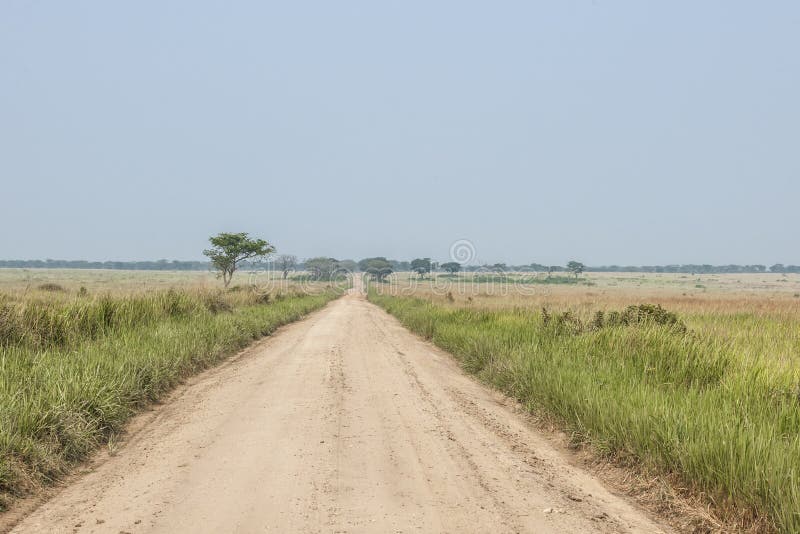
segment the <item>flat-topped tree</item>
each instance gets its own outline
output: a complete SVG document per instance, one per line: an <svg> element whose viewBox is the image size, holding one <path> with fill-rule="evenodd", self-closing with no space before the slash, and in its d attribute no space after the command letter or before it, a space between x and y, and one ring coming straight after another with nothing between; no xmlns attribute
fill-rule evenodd
<svg viewBox="0 0 800 534"><path fill-rule="evenodd" d="M453 274L458 273L462 269L462 265L457 262L446 262L441 265L441 268L448 272L448 273Z"/></svg>
<svg viewBox="0 0 800 534"><path fill-rule="evenodd" d="M257 258L263 259L276 250L274 246L262 239L251 239L245 231L241 233L220 233L209 238L212 248L203 251L203 254L209 258L213 268L219 272L218 276L223 279L224 287L228 287L234 273L243 261Z"/></svg>
<svg viewBox="0 0 800 534"><path fill-rule="evenodd" d="M583 263L572 260L567 265L567 269L574 274L576 278L585 270L585 266Z"/></svg>
<svg viewBox="0 0 800 534"><path fill-rule="evenodd" d="M393 271L391 263L384 257L375 257L373 258L366 258L359 261L358 265L361 270L369 275L378 282L383 282Z"/></svg>
<svg viewBox="0 0 800 534"><path fill-rule="evenodd" d="M416 258L411 263L411 270L416 273L422 278L427 274L431 272L432 268L431 258Z"/></svg>
<svg viewBox="0 0 800 534"><path fill-rule="evenodd" d="M340 267L339 262L335 258L323 257L309 258L305 262L305 269L309 272L311 277L315 280L322 281L329 281L333 280L339 275L344 273L339 272Z"/></svg>

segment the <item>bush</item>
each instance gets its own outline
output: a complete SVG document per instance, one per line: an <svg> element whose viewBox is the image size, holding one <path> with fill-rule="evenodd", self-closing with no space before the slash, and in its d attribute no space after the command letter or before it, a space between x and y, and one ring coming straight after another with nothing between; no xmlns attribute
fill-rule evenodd
<svg viewBox="0 0 800 534"><path fill-rule="evenodd" d="M654 325L664 326L681 333L687 332L686 326L675 313L667 311L659 305L646 304L628 306L623 312L612 312L606 315L601 312L597 312L592 322L592 327L595 329L607 327L622 326L631 326Z"/></svg>
<svg viewBox="0 0 800 534"><path fill-rule="evenodd" d="M66 290L62 286L56 283L43 283L38 286L39 290L51 292L63 292Z"/></svg>
<svg viewBox="0 0 800 534"><path fill-rule="evenodd" d="M606 328L634 326L638 327L655 326L665 327L669 330L682 334L687 332L687 327L675 313L667 311L659 305L646 304L628 306L625 310L607 313L603 311L597 311L590 322L585 324L569 310L553 316L546 308L542 308L542 324L547 327L551 327L561 333L579 334L596 331Z"/></svg>
<svg viewBox="0 0 800 534"><path fill-rule="evenodd" d="M210 313L215 314L223 312L230 312L233 310L233 306L226 301L220 293L214 292L216 293L210 293L204 296L204 303L206 308Z"/></svg>

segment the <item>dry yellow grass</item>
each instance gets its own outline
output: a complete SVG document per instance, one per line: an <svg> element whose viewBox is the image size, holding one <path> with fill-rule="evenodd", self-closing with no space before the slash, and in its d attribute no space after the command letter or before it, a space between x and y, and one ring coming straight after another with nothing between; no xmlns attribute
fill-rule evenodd
<svg viewBox="0 0 800 534"><path fill-rule="evenodd" d="M89 294L112 294L117 295L134 294L172 289L205 291L222 289L222 283L213 272L199 271L143 271L78 269L12 269L0 268L0 294L19 297L25 295L50 293L48 298L57 296L60 291L43 291L42 287L53 284L64 289L66 294L75 294L84 287ZM255 286L264 292L277 293L308 289L314 291L321 290L330 285L322 282L299 282L289 279L284 281L278 272L260 272L240 271L235 274L231 285L232 289Z"/></svg>
<svg viewBox="0 0 800 534"><path fill-rule="evenodd" d="M694 276L673 274L591 273L583 278L592 285L534 285L494 283L471 283L467 274L455 280L439 276L434 280L419 280L405 273L399 273L391 283L376 287L381 291L394 295L412 295L427 298L438 303L459 306L477 306L483 309L523 309L540 310L543 306L557 312L569 310L581 316L586 316L598 310L618 309L645 302L657 304L681 314L714 314L731 315L745 313L788 319L800 317L800 275L744 274Z"/></svg>

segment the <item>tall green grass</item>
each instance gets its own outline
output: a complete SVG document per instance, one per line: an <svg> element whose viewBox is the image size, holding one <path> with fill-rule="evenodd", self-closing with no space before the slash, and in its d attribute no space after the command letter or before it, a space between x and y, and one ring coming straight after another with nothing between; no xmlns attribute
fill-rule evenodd
<svg viewBox="0 0 800 534"><path fill-rule="evenodd" d="M485 311L450 307L411 297L394 297L370 292L370 299L394 315L407 327L457 356L464 368L523 402L531 409L552 415L579 439L589 442L601 451L661 473L676 474L709 497L722 509L745 511L768 519L782 532L800 532L800 389L796 366L772 365L763 359L739 357L743 340L704 334L646 322L631 326L621 325L577 331L565 330L539 313L517 310Z"/></svg>
<svg viewBox="0 0 800 534"><path fill-rule="evenodd" d="M253 292L239 293L168 291L149 294L90 298L36 296L0 301L0 507L13 497L52 481L116 432L138 409L162 396L185 377L211 365L258 338L272 333L278 326L298 319L339 295L333 290L314 295L296 294L271 299Z"/></svg>

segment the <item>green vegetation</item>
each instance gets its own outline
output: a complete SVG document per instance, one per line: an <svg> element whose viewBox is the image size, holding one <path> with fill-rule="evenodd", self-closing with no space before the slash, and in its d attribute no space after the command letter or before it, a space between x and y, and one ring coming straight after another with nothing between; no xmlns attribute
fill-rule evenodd
<svg viewBox="0 0 800 534"><path fill-rule="evenodd" d="M568 262L567 266L567 270L574 274L576 278L585 270L585 265L582 263L574 260Z"/></svg>
<svg viewBox="0 0 800 534"><path fill-rule="evenodd" d="M137 410L160 397L187 376L208 367L260 337L271 334L278 326L296 320L339 295L328 289L315 294L294 293L269 295L246 288L235 291L168 290L139 294L109 294L92 297L85 292L74 294L46 291L18 296L0 296L0 509L10 497L22 494L52 481L104 441L112 437Z"/></svg>
<svg viewBox="0 0 800 534"><path fill-rule="evenodd" d="M637 306L579 319L569 313L535 312L523 309L479 310L416 298L384 295L372 290L369 298L394 315L407 327L455 355L465 369L523 402L526 406L559 421L572 436L623 462L635 463L647 471L680 476L692 489L709 497L719 512L750 513L750 519L771 522L782 532L800 532L800 380L797 369L798 336L796 319L753 313L724 314L709 311L684 320L657 306Z"/></svg>
<svg viewBox="0 0 800 534"><path fill-rule="evenodd" d="M293 280L300 281L306 280L327 281L333 280L339 278L345 277L347 273L340 268L339 261L333 258L323 257L307 259L305 263L305 268L309 274L293 276Z"/></svg>
<svg viewBox="0 0 800 534"><path fill-rule="evenodd" d="M383 282L388 276L392 274L393 270L391 262L384 257L376 257L372 258L367 258L358 262L358 266L360 270L368 274L373 279L379 282Z"/></svg>
<svg viewBox="0 0 800 534"><path fill-rule="evenodd" d="M462 270L462 265L457 262L452 261L441 264L441 268L448 273L455 274Z"/></svg>
<svg viewBox="0 0 800 534"><path fill-rule="evenodd" d="M297 266L298 262L296 255L284 254L277 257L275 262L275 266L282 272L283 279L287 279L289 272L295 270Z"/></svg>
<svg viewBox="0 0 800 534"><path fill-rule="evenodd" d="M432 263L430 258L418 258L411 261L411 271L417 274L423 279L425 275L430 273L432 269Z"/></svg>
<svg viewBox="0 0 800 534"><path fill-rule="evenodd" d="M208 239L213 247L202 252L209 258L212 267L219 272L219 276L223 279L224 285L227 288L235 272L244 261L263 259L276 250L274 246L262 239L251 239L245 231L241 233L221 233Z"/></svg>

